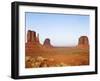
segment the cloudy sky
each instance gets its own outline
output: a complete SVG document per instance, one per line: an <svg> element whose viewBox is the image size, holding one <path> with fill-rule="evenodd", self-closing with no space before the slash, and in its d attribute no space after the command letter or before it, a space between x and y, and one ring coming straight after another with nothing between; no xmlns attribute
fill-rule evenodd
<svg viewBox="0 0 100 81"><path fill-rule="evenodd" d="M86 35L84 36L89 36L89 16L87 15L80 15L64 14L59 14L43 13L39 13L27 12L25 13L26 21L26 25L25 23L26 31L27 33L27 30L32 30L37 32L38 34L39 32L40 40L41 44L43 44L43 43L46 38L50 38L51 42L52 45L57 46L72 46L77 45L78 41L78 38L81 36Z"/></svg>

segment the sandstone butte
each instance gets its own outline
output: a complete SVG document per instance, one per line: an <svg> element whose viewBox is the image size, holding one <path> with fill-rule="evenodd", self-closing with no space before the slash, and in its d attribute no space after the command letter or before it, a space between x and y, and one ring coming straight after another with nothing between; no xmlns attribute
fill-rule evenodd
<svg viewBox="0 0 100 81"><path fill-rule="evenodd" d="M89 48L89 41L87 36L81 36L78 41L78 47L81 48Z"/></svg>
<svg viewBox="0 0 100 81"><path fill-rule="evenodd" d="M48 38L46 38L42 46L41 42L40 44L39 38L39 34L37 34L37 36L35 31L28 30L27 35L27 41L25 46L27 46L24 48L31 48L29 49L34 48L47 47L45 48L53 47L50 42L50 39ZM78 45L75 47L82 48L89 48L89 41L87 36L81 36L78 41Z"/></svg>

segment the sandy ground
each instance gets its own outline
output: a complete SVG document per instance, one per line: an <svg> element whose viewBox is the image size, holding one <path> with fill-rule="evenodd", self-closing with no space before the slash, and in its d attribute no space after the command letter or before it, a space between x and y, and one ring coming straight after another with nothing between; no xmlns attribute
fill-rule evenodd
<svg viewBox="0 0 100 81"><path fill-rule="evenodd" d="M26 49L26 57L28 57L30 58L27 58L25 64L26 62L26 68L42 67L49 67L64 66L76 66L85 65L89 65L89 50L86 48L82 49L84 48L69 47L55 47L51 48L38 48L30 49Z"/></svg>

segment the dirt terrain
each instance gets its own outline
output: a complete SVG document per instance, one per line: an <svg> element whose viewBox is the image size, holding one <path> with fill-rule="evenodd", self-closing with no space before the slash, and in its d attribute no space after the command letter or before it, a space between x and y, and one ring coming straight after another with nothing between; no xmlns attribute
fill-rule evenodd
<svg viewBox="0 0 100 81"><path fill-rule="evenodd" d="M65 66L76 66L85 65L89 65L89 50L86 48L69 47L59 47L47 48L43 47L45 48L38 48L30 49L26 49L26 68L42 67L50 67Z"/></svg>
<svg viewBox="0 0 100 81"><path fill-rule="evenodd" d="M43 44L41 44L39 38L39 34L37 34L37 36L35 31L28 30L27 35L27 42L25 44L25 67L27 68L31 68L46 67L52 67L67 66L76 66L85 65L89 65L89 41L87 36L81 36L78 38L78 42L76 46L72 47L56 47L51 44L51 42L49 38L46 38Z"/></svg>

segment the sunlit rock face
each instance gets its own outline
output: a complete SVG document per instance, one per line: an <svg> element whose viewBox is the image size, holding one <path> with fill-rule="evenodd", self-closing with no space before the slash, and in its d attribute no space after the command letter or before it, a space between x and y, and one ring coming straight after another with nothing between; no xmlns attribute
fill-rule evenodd
<svg viewBox="0 0 100 81"><path fill-rule="evenodd" d="M36 42L36 32L34 31L28 30L27 35L27 42Z"/></svg>
<svg viewBox="0 0 100 81"><path fill-rule="evenodd" d="M35 31L28 30L27 35L27 41L25 45L26 50L27 49L39 48L43 45L40 44L39 38L39 34L37 34L37 36Z"/></svg>
<svg viewBox="0 0 100 81"><path fill-rule="evenodd" d="M51 42L50 44L50 39L48 38L46 39L45 40L43 46L48 47L52 47Z"/></svg>
<svg viewBox="0 0 100 81"><path fill-rule="evenodd" d="M36 37L36 32L34 31L28 30L27 37L27 43L30 43L28 42L33 43L39 43L39 35L38 33Z"/></svg>
<svg viewBox="0 0 100 81"><path fill-rule="evenodd" d="M87 36L81 36L78 41L78 47L83 48L89 48L89 41Z"/></svg>

